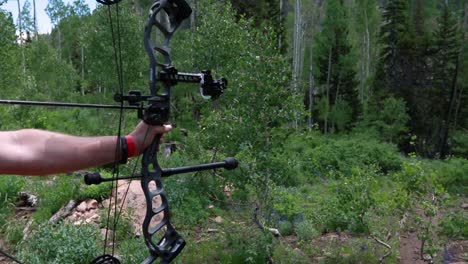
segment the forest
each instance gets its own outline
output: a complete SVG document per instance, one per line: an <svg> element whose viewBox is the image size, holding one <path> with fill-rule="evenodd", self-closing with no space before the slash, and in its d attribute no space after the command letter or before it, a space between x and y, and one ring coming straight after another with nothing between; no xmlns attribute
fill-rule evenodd
<svg viewBox="0 0 468 264"><path fill-rule="evenodd" d="M171 89L170 122L175 128L164 137L157 159L163 168L202 164L235 157L240 164L233 170L218 169L165 177L163 181L172 223L187 244L172 263L468 263L468 0L185 0L193 11L174 33L170 46L172 64L181 72L211 71L215 78L227 78L227 87L216 100L205 100L194 84L180 83ZM7 100L116 105L115 95L137 90L148 94L150 64L143 39L152 0L97 1L117 3L112 5L99 4L92 11L84 0L49 0L45 11L52 23L51 33L39 33L34 0L18 0L19 17L15 18L3 7L8 0L0 0L0 131L34 128L81 136L126 135L139 123L138 111L11 104ZM122 263L140 263L150 254L134 215L144 213L145 205L126 208L117 214L117 203L123 203L118 184L85 185L83 174L99 172L106 179L120 175L134 175L141 165L139 159L133 158L117 168L112 164L61 175L35 176L0 175L0 263L90 263L104 251L116 257ZM77 221L73 217L82 204L96 203L94 218ZM56 219L67 208L73 212ZM23 196L38 198L32 202Z"/></svg>

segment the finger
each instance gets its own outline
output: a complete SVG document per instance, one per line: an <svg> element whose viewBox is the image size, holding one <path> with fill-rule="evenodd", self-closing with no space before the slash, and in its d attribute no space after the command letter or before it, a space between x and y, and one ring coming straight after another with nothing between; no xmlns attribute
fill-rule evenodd
<svg viewBox="0 0 468 264"><path fill-rule="evenodd" d="M156 134L164 134L172 130L172 126L170 125L164 125L162 126L156 126L152 128L152 131Z"/></svg>

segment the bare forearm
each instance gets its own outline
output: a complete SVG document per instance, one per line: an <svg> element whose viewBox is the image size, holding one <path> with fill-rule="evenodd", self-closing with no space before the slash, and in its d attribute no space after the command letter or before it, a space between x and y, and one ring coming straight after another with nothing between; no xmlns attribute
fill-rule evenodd
<svg viewBox="0 0 468 264"><path fill-rule="evenodd" d="M117 136L88 137L79 137L67 135L46 131L30 129L23 130L6 132L0 132L0 138L5 138L6 142L2 143L3 146L0 151L0 174L39 175L67 172L76 170L110 163L115 160L116 144Z"/></svg>

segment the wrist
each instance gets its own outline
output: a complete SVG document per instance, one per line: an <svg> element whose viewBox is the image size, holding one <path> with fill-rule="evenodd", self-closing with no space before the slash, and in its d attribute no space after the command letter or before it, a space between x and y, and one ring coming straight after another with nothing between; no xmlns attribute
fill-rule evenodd
<svg viewBox="0 0 468 264"><path fill-rule="evenodd" d="M126 164L128 159L136 155L136 151L135 142L132 136L129 135L120 137L120 151L121 155L120 163L122 164Z"/></svg>

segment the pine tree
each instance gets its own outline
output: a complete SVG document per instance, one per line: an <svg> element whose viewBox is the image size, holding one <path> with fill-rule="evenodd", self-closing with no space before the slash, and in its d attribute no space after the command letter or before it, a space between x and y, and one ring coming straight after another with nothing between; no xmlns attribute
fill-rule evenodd
<svg viewBox="0 0 468 264"><path fill-rule="evenodd" d="M396 84L400 79L402 68L400 63L401 59L401 49L405 36L408 32L408 25L406 13L407 13L407 7L406 0L389 0L383 10L382 15L383 24L382 24L380 32L380 37L382 45L381 58L377 70L374 87L380 89L384 89L388 91L397 86Z"/></svg>
<svg viewBox="0 0 468 264"><path fill-rule="evenodd" d="M351 46L348 39L348 24L346 11L342 0L331 0L327 2L326 15L323 26L322 32L318 36L316 49L317 59L316 63L320 71L318 78L319 84L324 88L321 94L322 100L325 100L325 109L321 110L328 112L320 115L325 117L323 126L326 133L329 129L328 118L330 115L333 128L335 121L346 122L345 126L348 126L350 121L356 121L360 112L361 108L356 88L357 86L355 64ZM349 115L349 118L343 118L343 115ZM335 124L339 127L343 127L343 124Z"/></svg>
<svg viewBox="0 0 468 264"><path fill-rule="evenodd" d="M434 114L440 119L439 123L436 148L434 152L439 154L442 159L448 152L447 140L449 131L451 125L455 109L455 102L458 93L457 84L457 73L459 66L459 58L461 46L460 37L460 32L458 27L457 20L450 10L448 5L444 5L441 15L438 19L438 28L435 33L436 41L435 43L437 52L435 57L434 64L435 69L434 74L434 91L433 96L434 104Z"/></svg>

